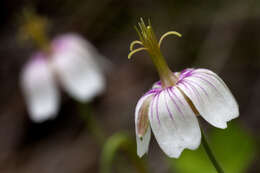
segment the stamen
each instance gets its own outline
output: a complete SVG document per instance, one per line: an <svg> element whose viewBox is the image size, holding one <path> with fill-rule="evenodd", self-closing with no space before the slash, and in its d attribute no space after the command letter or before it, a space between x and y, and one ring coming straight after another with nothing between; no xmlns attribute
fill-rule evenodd
<svg viewBox="0 0 260 173"><path fill-rule="evenodd" d="M161 36L161 37L158 44L160 48L160 45L161 47L162 42L164 39L165 38L170 35L175 35L179 37L183 36L179 33L175 31L170 31L168 32L167 32Z"/></svg>
<svg viewBox="0 0 260 173"><path fill-rule="evenodd" d="M19 35L22 40L24 40L31 39L37 46L43 50L43 51L47 52L51 51L50 50L49 44L50 46L49 40L46 33L49 22L47 19L37 15L38 14L35 14L33 9L24 9L21 28L20 26L19 31Z"/></svg>
<svg viewBox="0 0 260 173"><path fill-rule="evenodd" d="M144 21L143 18L140 18L141 23L140 21L138 24L141 31L141 33L145 41L148 37L147 26L146 26Z"/></svg>
<svg viewBox="0 0 260 173"><path fill-rule="evenodd" d="M181 38L181 34L175 31L170 31L162 35L162 36L159 41L159 42L153 29L151 25L151 21L149 20L148 19L148 24L147 26L142 18L141 17L140 21L137 26L134 27L138 34L139 38L139 40L133 41L130 45L130 52L128 55L128 59L131 59L132 55L140 51L145 50L147 51L156 67L160 77L162 83L162 87L165 88L172 86L176 84L178 78L172 72L169 68L161 52L160 47L161 44L164 39L165 38L169 35L176 35ZM134 46L138 44L142 46L134 50Z"/></svg>
<svg viewBox="0 0 260 173"><path fill-rule="evenodd" d="M132 51L128 54L128 59L131 59L132 55L138 52L143 50L147 50L147 48L141 47L143 48L138 48Z"/></svg>
<svg viewBox="0 0 260 173"><path fill-rule="evenodd" d="M141 41L137 40L133 41L130 45L130 51L133 51L134 45L138 44L143 46L143 43Z"/></svg>

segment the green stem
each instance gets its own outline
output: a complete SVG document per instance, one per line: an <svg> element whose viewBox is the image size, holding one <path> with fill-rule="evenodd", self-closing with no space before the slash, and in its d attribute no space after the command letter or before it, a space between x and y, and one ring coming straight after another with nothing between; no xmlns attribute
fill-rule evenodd
<svg viewBox="0 0 260 173"><path fill-rule="evenodd" d="M106 134L104 130L98 122L93 113L91 105L87 104L79 104L79 111L81 116L85 121L87 127L89 131L96 139L96 140L101 147L105 142Z"/></svg>
<svg viewBox="0 0 260 173"><path fill-rule="evenodd" d="M213 153L209 146L209 145L204 134L203 130L201 128L202 138L202 144L210 160L214 166L218 173L224 173L224 172L220 165L216 159L216 158Z"/></svg>
<svg viewBox="0 0 260 173"><path fill-rule="evenodd" d="M120 149L126 152L127 156L132 162L132 163L136 168L139 173L148 173L147 168L147 164L141 159L136 155L136 151L135 144L132 139L132 138L127 135L123 133L118 133L107 139L106 140L106 136L107 136L105 131L95 117L92 112L92 108L91 105L87 104L78 104L78 107L80 114L85 121L90 133L95 137L98 143L103 149L103 153L101 157L101 173L109 173L112 166L112 159L114 159L114 157L110 158L109 155L115 155L112 153L117 153L114 150Z"/></svg>

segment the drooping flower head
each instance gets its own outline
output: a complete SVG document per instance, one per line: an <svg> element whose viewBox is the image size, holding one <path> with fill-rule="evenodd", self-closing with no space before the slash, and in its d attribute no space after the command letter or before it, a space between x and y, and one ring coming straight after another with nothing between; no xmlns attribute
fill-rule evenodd
<svg viewBox="0 0 260 173"><path fill-rule="evenodd" d="M180 72L172 72L169 68L160 50L160 46L164 38L169 35L175 35L181 37L181 34L174 31L167 32L158 41L155 35L150 22L147 27L142 19L137 30L140 40L131 42L130 48L129 59L135 53L142 50L146 50L150 56L159 74L160 80L153 85L151 89L142 96L138 102L136 107L135 114L136 138L137 142L137 153L141 158L148 150L151 133L151 129L161 148L169 157L178 158L183 150L186 148L193 150L199 146L201 138L201 134L199 124L196 116L200 115L213 126L220 128L227 128L227 122L239 116L239 112L237 103L227 86L219 76L210 70L204 69L186 69ZM136 44L142 45L142 48L133 49Z"/></svg>
<svg viewBox="0 0 260 173"><path fill-rule="evenodd" d="M21 85L28 108L31 119L36 122L41 122L47 119L54 118L57 113L60 101L60 95L58 91L58 83L72 97L82 102L88 102L103 91L105 87L105 80L102 72L96 61L101 57L95 48L88 42L78 35L73 33L65 34L58 36L50 42L45 38L42 22L39 17L32 17L25 29L39 46L41 50L33 54L30 60L23 69L21 75Z"/></svg>

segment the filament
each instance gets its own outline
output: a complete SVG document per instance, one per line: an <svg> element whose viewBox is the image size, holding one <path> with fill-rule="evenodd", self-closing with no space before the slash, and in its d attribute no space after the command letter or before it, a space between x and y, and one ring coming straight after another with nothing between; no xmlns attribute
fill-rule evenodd
<svg viewBox="0 0 260 173"><path fill-rule="evenodd" d="M128 54L128 59L131 59L132 55L138 52L143 50L147 50L147 48L141 47L143 48L138 48L132 51Z"/></svg>
<svg viewBox="0 0 260 173"><path fill-rule="evenodd" d="M130 45L130 51L133 51L134 46L137 44L144 46L143 45L143 43L141 41L137 40L133 41Z"/></svg>
<svg viewBox="0 0 260 173"><path fill-rule="evenodd" d="M183 36L179 33L175 31L170 31L168 32L167 32L161 36L161 37L158 44L160 48L160 45L161 47L162 42L164 39L165 38L170 35L175 35L179 37Z"/></svg>

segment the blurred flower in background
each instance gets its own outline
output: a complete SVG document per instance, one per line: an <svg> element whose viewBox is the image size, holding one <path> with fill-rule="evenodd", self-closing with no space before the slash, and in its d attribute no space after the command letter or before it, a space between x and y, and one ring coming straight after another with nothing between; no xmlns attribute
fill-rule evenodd
<svg viewBox="0 0 260 173"><path fill-rule="evenodd" d="M46 36L42 33L43 29L40 27L37 28L34 26L44 26L40 24L36 25L40 20L35 17L34 25L30 25L29 30L31 35L42 49L42 50L32 55L31 59L25 66L22 71L21 78L21 84L31 119L36 122L41 122L47 119L54 118L59 109L60 99L60 95L58 89L58 84L72 97L81 102L86 102L90 101L104 90L105 86L105 80L101 70L97 62L101 57L95 48L87 41L80 36L74 33L64 34L57 37L50 43L44 41Z"/></svg>

